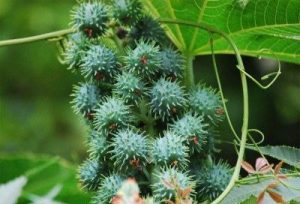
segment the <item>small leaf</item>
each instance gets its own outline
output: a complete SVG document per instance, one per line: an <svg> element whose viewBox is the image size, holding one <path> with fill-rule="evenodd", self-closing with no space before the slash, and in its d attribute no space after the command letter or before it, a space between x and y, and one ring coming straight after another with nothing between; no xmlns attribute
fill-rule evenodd
<svg viewBox="0 0 300 204"><path fill-rule="evenodd" d="M241 165L244 170L246 171L250 174L252 174L256 172L252 165L245 161L242 161Z"/></svg>
<svg viewBox="0 0 300 204"><path fill-rule="evenodd" d="M267 188L269 189L273 189L277 187L278 185L278 183L276 182L269 184Z"/></svg>
<svg viewBox="0 0 300 204"><path fill-rule="evenodd" d="M267 165L268 165L268 161L264 158L261 157L256 159L256 164L255 165L256 171L260 171L260 169L261 169Z"/></svg>
<svg viewBox="0 0 300 204"><path fill-rule="evenodd" d="M280 172L280 170L284 162L282 161L276 165L274 169L275 174L279 174Z"/></svg>
<svg viewBox="0 0 300 204"><path fill-rule="evenodd" d="M265 174L271 171L273 166L274 165L267 165L263 167L258 171L262 174Z"/></svg>
<svg viewBox="0 0 300 204"><path fill-rule="evenodd" d="M265 192L266 191L262 191L259 195L257 199L257 204L262 204L264 198Z"/></svg>
<svg viewBox="0 0 300 204"><path fill-rule="evenodd" d="M270 190L267 191L270 196L275 202L279 203L283 203L284 201L282 196L278 193L274 191Z"/></svg>

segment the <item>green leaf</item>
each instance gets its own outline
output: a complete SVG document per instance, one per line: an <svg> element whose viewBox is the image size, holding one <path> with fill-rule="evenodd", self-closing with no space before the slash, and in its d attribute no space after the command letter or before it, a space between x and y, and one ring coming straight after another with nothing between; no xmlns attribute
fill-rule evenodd
<svg viewBox="0 0 300 204"><path fill-rule="evenodd" d="M25 197L30 194L41 196L45 195L48 192L56 185L61 184L62 188L55 200L67 203L89 203L89 196L81 191L77 185L76 174L76 168L64 160L56 157L44 156L23 155L17 156L0 155L0 167L1 171L0 176L0 183L6 183L6 182L22 175L24 175L28 178L28 182L24 188L23 197L18 203L28 203L28 201Z"/></svg>
<svg viewBox="0 0 300 204"><path fill-rule="evenodd" d="M267 186L275 181L274 179L265 179L260 182L255 184L245 185L235 186L224 199L221 203L222 204L228 204L237 203L250 204L253 196L258 197L259 193L266 189ZM277 192L281 195L282 195L285 202L289 202L293 200L297 200L300 196L300 192L299 190L295 190L291 188L287 188L281 184L276 188L276 192ZM300 178L294 177L289 177L288 179L284 180L285 183L290 186L294 188L300 189ZM263 200L263 204L275 203L274 202L269 195L266 193Z"/></svg>
<svg viewBox="0 0 300 204"><path fill-rule="evenodd" d="M283 146L266 146L262 147L259 147L262 154L267 155L271 157L275 158L297 168L300 168L300 149L294 148L295 147ZM255 151L257 150L253 147L247 147L250 149Z"/></svg>
<svg viewBox="0 0 300 204"><path fill-rule="evenodd" d="M145 4L147 9L156 17L160 18L177 19L206 24L228 34L234 40L242 55L272 57L275 55L281 60L297 63L300 63L300 0L224 0L220 1L212 0L142 0ZM210 35L206 31L191 27L180 25L170 25L165 25L168 36L181 51L196 55L201 55L210 54L210 46L209 41ZM227 42L219 36L215 38L215 53L232 54L233 52ZM268 49L263 52L262 49Z"/></svg>
<svg viewBox="0 0 300 204"><path fill-rule="evenodd" d="M252 196L250 197L246 200L241 203L242 204L252 204L256 203L257 199L255 196Z"/></svg>

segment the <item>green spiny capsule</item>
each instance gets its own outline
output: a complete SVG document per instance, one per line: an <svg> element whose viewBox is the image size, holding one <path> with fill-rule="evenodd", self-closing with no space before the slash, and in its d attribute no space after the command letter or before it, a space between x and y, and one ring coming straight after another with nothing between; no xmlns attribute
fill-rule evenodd
<svg viewBox="0 0 300 204"><path fill-rule="evenodd" d="M164 44L168 41L164 32L159 23L151 17L149 16L143 16L134 24L129 34L130 38L134 40L134 41L143 39L148 40L154 41L160 44Z"/></svg>
<svg viewBox="0 0 300 204"><path fill-rule="evenodd" d="M97 80L98 81L109 81L119 72L117 68L117 59L116 55L113 51L106 47L101 45L94 45L90 47L90 49L86 52L86 56L83 59L83 63L81 67L82 74L87 78L92 78Z"/></svg>
<svg viewBox="0 0 300 204"><path fill-rule="evenodd" d="M88 144L89 150L88 150L90 154L90 158L98 159L104 156L106 151L108 147L107 136L107 134L102 131L94 130L90 133Z"/></svg>
<svg viewBox="0 0 300 204"><path fill-rule="evenodd" d="M224 119L224 112L221 99L220 94L216 92L217 91L209 87L205 87L204 85L200 85L202 86L198 86L190 92L189 99L188 97L190 109L194 112L200 114L202 114L214 124L216 124Z"/></svg>
<svg viewBox="0 0 300 204"><path fill-rule="evenodd" d="M66 46L66 50L64 54L64 59L65 63L70 67L67 68L74 71L76 70L81 66L83 62L82 61L84 57L86 52L88 49L90 45L90 41L88 41L88 39L80 33L75 33L77 34L72 35Z"/></svg>
<svg viewBox="0 0 300 204"><path fill-rule="evenodd" d="M113 132L120 128L127 127L133 120L134 119L132 114L128 105L125 105L125 102L121 99L114 97L107 97L98 108L97 108L94 116L95 116L94 124L96 128L100 131L104 131L106 133Z"/></svg>
<svg viewBox="0 0 300 204"><path fill-rule="evenodd" d="M164 76L166 77L177 78L181 78L182 76L183 69L184 65L184 58L176 51L170 48L166 48L160 52L161 62L161 70Z"/></svg>
<svg viewBox="0 0 300 204"><path fill-rule="evenodd" d="M117 76L116 79L115 88L113 91L116 95L120 96L127 103L136 103L145 95L146 89L144 82L138 77L133 74L134 73L123 72L122 74Z"/></svg>
<svg viewBox="0 0 300 204"><path fill-rule="evenodd" d="M177 120L172 124L170 126L170 130L174 132L183 138L184 138L185 143L190 147L192 154L196 149L197 153L204 149L203 148L206 143L207 139L207 134L208 134L207 130L208 124L205 123L204 120L203 116L198 116L200 115L190 113L186 113L181 119Z"/></svg>
<svg viewBox="0 0 300 204"><path fill-rule="evenodd" d="M104 178L101 183L99 189L93 199L91 203L94 204L110 204L113 198L121 187L124 179L119 175L115 174L112 175Z"/></svg>
<svg viewBox="0 0 300 204"><path fill-rule="evenodd" d="M133 73L139 76L144 76L142 77L148 79L152 76L157 72L159 71L161 63L161 60L159 56L159 47L157 46L152 42L139 41L137 44L136 48L132 50L131 49L127 51L127 55L125 58L125 69L129 72Z"/></svg>
<svg viewBox="0 0 300 204"><path fill-rule="evenodd" d="M77 29L86 34L87 37L93 38L97 37L103 34L107 29L107 25L109 20L108 11L108 7L105 5L99 2L85 2L87 3L82 3L72 11L72 24L75 29Z"/></svg>
<svg viewBox="0 0 300 204"><path fill-rule="evenodd" d="M187 100L185 99L185 95L183 90L181 86L175 81L174 82L163 78L162 78L156 82L150 91L150 100L151 98L150 104L151 110L156 118L162 119L164 121L168 120L173 116L178 115L181 111L186 105Z"/></svg>
<svg viewBox="0 0 300 204"><path fill-rule="evenodd" d="M168 168L166 169L162 169L161 171L154 173L154 182L152 185L153 193L153 197L159 201L168 200L174 201L175 198L178 192L179 193L185 191L190 191L188 192L194 193L195 182L193 182L192 178L185 172L178 171L177 169L172 168Z"/></svg>
<svg viewBox="0 0 300 204"><path fill-rule="evenodd" d="M128 129L123 129L119 131L115 134L111 145L112 149L110 152L112 154L111 158L115 160L114 164L116 168L121 170L124 169L124 170L131 169L139 169L142 167L146 166L148 154L148 142L144 135L143 134L133 130L134 129L126 128Z"/></svg>
<svg viewBox="0 0 300 204"><path fill-rule="evenodd" d="M116 0L114 1L113 10L113 16L121 22L122 24L127 25L131 25L137 22L141 15L142 10L142 6L139 0Z"/></svg>
<svg viewBox="0 0 300 204"><path fill-rule="evenodd" d="M225 189L229 182L231 178L232 172L228 164L220 162L209 165L205 165L201 168L200 168L196 174L197 183L197 187L196 189L200 200L205 200L210 199L208 200L212 201L220 195Z"/></svg>
<svg viewBox="0 0 300 204"><path fill-rule="evenodd" d="M101 165L98 160L94 160L87 159L79 168L78 177L83 188L88 191L94 191L98 190L101 180L101 173L103 170Z"/></svg>
<svg viewBox="0 0 300 204"><path fill-rule="evenodd" d="M76 114L82 113L80 114L82 114L89 119L92 119L92 115L91 115L94 111L99 103L99 101L101 97L100 91L97 86L96 87L93 83L87 82L89 83L81 83L78 85L74 86L73 93L70 95L74 98L71 102L73 108Z"/></svg>
<svg viewBox="0 0 300 204"><path fill-rule="evenodd" d="M164 136L160 138L155 139L150 147L150 153L152 158L152 162L158 165L163 166L170 166L184 168L188 165L188 148L184 143L184 139L173 132L167 131L169 132L165 132Z"/></svg>

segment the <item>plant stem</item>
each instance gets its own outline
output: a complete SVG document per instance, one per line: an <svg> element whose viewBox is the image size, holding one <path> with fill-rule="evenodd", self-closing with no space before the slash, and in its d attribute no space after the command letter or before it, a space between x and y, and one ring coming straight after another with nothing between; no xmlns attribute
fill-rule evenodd
<svg viewBox="0 0 300 204"><path fill-rule="evenodd" d="M30 43L43 40L47 40L64 36L70 34L74 32L74 29L64 29L66 30L61 30L52 32L39 35L22 38L8 40L0 41L0 47L4 46L15 45L19 44Z"/></svg>
<svg viewBox="0 0 300 204"><path fill-rule="evenodd" d="M144 100L141 100L138 106L139 107L139 111L140 113L136 116L142 121L143 121L146 126L147 132L150 137L154 137L156 135L154 127L155 123L155 122L151 115L149 115L147 111L148 111L147 104Z"/></svg>
<svg viewBox="0 0 300 204"><path fill-rule="evenodd" d="M194 56L190 55L191 54L187 54L185 55L186 59L186 66L184 72L184 82L187 89L188 87L188 89L194 86L195 82L194 81L194 75L193 64Z"/></svg>
<svg viewBox="0 0 300 204"><path fill-rule="evenodd" d="M222 86L220 78L216 61L216 58L214 53L213 44L213 39L211 36L211 44L212 60L215 73L218 86L221 98L223 105L223 107L228 124L233 134L236 139L236 140L240 141L240 138L239 138L231 121L231 119L228 112L226 102L224 95Z"/></svg>
<svg viewBox="0 0 300 204"><path fill-rule="evenodd" d="M117 34L112 34L111 39L113 40L119 51L120 55L125 55L125 50L120 39L115 35Z"/></svg>
<svg viewBox="0 0 300 204"><path fill-rule="evenodd" d="M250 182L257 181L257 176L250 176L252 177L247 177L237 181L236 183L239 184L243 185L243 184L247 185L247 183L249 184ZM277 178L272 174L268 175L258 175L260 179ZM284 174L285 176L290 177L299 177L300 173L297 172L295 173Z"/></svg>
<svg viewBox="0 0 300 204"><path fill-rule="evenodd" d="M216 204L221 202L234 186L236 181L239 179L239 176L241 168L241 164L243 160L247 141L248 128L249 118L249 108L248 89L246 75L242 72L240 72L243 94L243 119L242 134L240 142L240 148L237 162L234 171L233 175L228 185L224 191L222 193L212 204ZM239 66L241 70L245 70L243 62L238 50L234 42L226 35L222 35L228 42L232 47L235 53Z"/></svg>
<svg viewBox="0 0 300 204"><path fill-rule="evenodd" d="M30 169L29 170L25 172L24 177L25 175L28 179L29 178L43 171L52 165L59 161L59 157L55 157L51 159L45 163L41 165L34 168Z"/></svg>
<svg viewBox="0 0 300 204"><path fill-rule="evenodd" d="M234 171L234 172L230 181L227 187L226 188L222 193L216 200L212 202L212 204L216 204L221 202L234 186L236 181L239 179L240 169L241 171L241 164L243 160L244 155L246 146L248 129L249 117L248 89L246 76L244 72L240 71L241 79L243 94L243 119L242 134L240 142L240 147L238 157ZM207 25L182 20L166 19L161 19L160 22L163 23L175 24L179 24L187 26L191 26L199 28L206 30L211 33L215 33L221 35L230 45L233 49L235 53L238 63L238 65L241 70L245 70L243 62L237 47L230 37L225 33Z"/></svg>

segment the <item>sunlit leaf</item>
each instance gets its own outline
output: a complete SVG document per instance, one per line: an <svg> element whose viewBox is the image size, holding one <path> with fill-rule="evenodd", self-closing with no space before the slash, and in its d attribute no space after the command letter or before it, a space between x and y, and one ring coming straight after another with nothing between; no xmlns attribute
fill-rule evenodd
<svg viewBox="0 0 300 204"><path fill-rule="evenodd" d="M161 18L178 19L200 23L204 23L220 30L228 34L235 41L242 55L257 56L259 55L270 57L278 56L282 60L291 62L300 63L300 0L141 0L146 4L146 8L156 17ZM177 46L180 50L197 55L201 55L210 54L209 35L206 31L190 27L179 25L165 25L169 37ZM215 53L230 54L234 52L222 37L216 37L215 42ZM261 52L266 48L268 51Z"/></svg>

